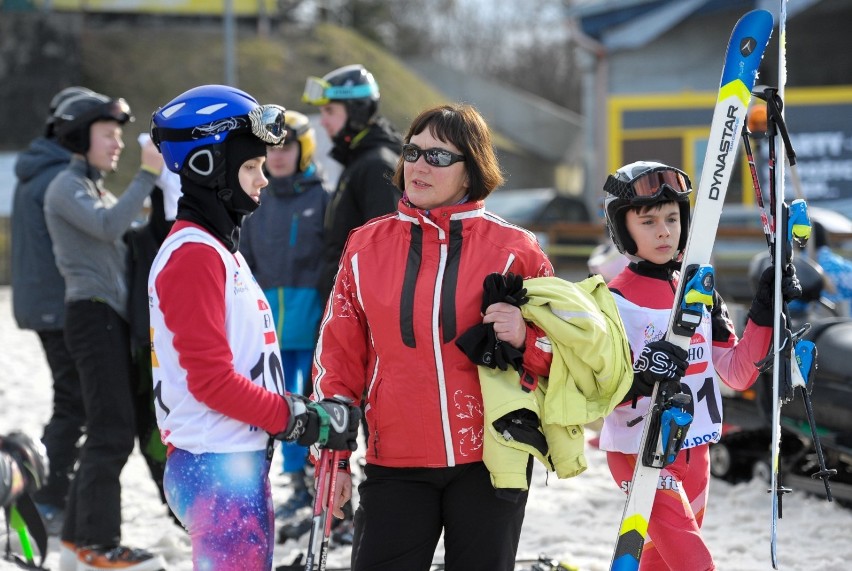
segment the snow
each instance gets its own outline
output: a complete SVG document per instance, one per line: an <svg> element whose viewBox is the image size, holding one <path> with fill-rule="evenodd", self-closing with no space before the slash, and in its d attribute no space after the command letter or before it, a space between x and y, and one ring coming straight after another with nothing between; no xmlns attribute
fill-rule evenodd
<svg viewBox="0 0 852 571"><path fill-rule="evenodd" d="M560 480L536 466L518 554L519 558L536 558L541 552L576 566L583 571L607 571L625 498L609 476L603 453L592 447L587 447L588 470L576 478ZM735 485L713 479L703 534L713 553L718 569L726 571L754 571L771 569L769 542L770 500L765 483L757 481ZM0 380L0 434L19 428L38 436L50 413L51 391L50 375L36 334L18 329L11 315L9 287L0 287ZM852 559L852 510L797 492L784 497L784 517L779 523L779 569L818 571L846 568ZM169 519L140 454L135 451L123 472L123 536L125 543L157 552L166 558L170 571L192 570L190 542L185 534ZM275 547L275 565L287 562L306 548L307 533L299 543L291 542ZM334 548L329 555L329 568L347 567L349 548ZM275 502L284 502L288 493L274 468L272 476ZM51 537L46 568L58 569L58 540ZM13 563L0 561L0 571L18 569ZM5 531L0 531L0 546L6 546ZM440 544L434 561L443 560ZM594 430L587 430L587 439L595 436ZM281 465L276 456L274 467Z"/></svg>

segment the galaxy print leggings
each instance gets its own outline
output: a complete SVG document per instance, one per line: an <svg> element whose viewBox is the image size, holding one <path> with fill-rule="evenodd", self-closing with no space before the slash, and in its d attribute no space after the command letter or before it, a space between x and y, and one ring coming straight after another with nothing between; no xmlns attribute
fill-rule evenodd
<svg viewBox="0 0 852 571"><path fill-rule="evenodd" d="M175 448L168 457L165 470L164 484L165 494L169 505L189 533L192 545L193 569L208 571L240 570L253 571L266 571L272 568L274 517L268 473L270 465L265 450L247 452L194 454Z"/></svg>

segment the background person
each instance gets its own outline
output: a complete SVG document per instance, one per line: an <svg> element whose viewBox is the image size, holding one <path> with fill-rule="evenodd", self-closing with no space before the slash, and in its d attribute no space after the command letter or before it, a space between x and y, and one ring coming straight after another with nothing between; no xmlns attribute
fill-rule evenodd
<svg viewBox="0 0 852 571"><path fill-rule="evenodd" d="M58 173L66 168L73 155L56 140L54 112L58 106L68 99L77 95L94 93L86 88L76 86L63 89L52 98L43 136L38 137L18 156L15 166L17 182L14 192L11 219L11 279L14 318L20 328L37 332L50 369L53 382L53 409L42 437L49 461L50 477L33 495L49 535L59 535L62 527L71 474L78 456L78 442L83 433L85 418L79 380L74 361L67 349L64 338L65 314L65 282L56 265L51 238L47 228L44 211L45 195L49 184Z"/></svg>
<svg viewBox="0 0 852 571"><path fill-rule="evenodd" d="M486 123L472 106L439 106L423 111L410 126L393 182L404 192L396 213L376 219L351 233L324 316L315 357L314 399L337 394L359 399L366 391L369 437L364 480L360 485L352 557L353 570L427 570L443 531L447 568L513 570L527 495L524 490L510 500L497 494L482 459L483 427L482 395L477 368L454 341L474 324L492 322L498 339L524 351L524 366L536 374L548 374L551 355L540 346L538 331L525 323L518 308L505 303L490 305L484 318L480 311L483 295L481 285L488 274L510 272L525 277L552 276L553 268L532 234L485 212L484 200L503 180ZM350 475L340 473L336 493L338 510L352 496Z"/></svg>
<svg viewBox="0 0 852 571"><path fill-rule="evenodd" d="M170 506L191 535L194 568L271 570L273 551L273 510L268 475L274 438L304 445L315 444L347 450L354 449L360 410L334 398L313 404L301 395L286 393L274 321L267 300L238 249L243 221L259 207L261 190L267 183L263 170L268 145L279 145L284 139L284 108L272 105L261 106L247 93L227 86L205 85L188 90L155 112L152 121L152 137L162 151L169 169L180 174L182 192L176 221L152 265L149 282L153 375L161 437L169 447L165 476L165 493Z"/></svg>
<svg viewBox="0 0 852 571"><path fill-rule="evenodd" d="M66 323L65 340L80 377L86 422L86 439L81 450L78 469L70 489L65 521L61 536L66 560L74 557L88 569L122 567L130 571L157 570L164 566L162 559L150 553L121 545L121 472L134 446L135 420L131 385L129 336L127 318L127 250L122 237L140 211L162 167L162 157L152 143L142 147L141 168L119 199L103 187L103 175L116 169L123 147L122 126L132 118L127 102L100 94L84 94L68 99L57 108L55 126L58 142L74 154L70 164L50 182L45 199L45 215L59 269L65 280Z"/></svg>
<svg viewBox="0 0 852 571"><path fill-rule="evenodd" d="M263 207L246 220L241 233L240 249L269 302L279 342L286 391L309 396L312 362L324 300L320 296L319 289L323 255L323 219L330 195L323 186L323 180L313 157L316 146L315 134L306 115L288 110L285 115L287 134L282 146L268 147L265 167L268 183L261 193ZM282 442L283 472L288 475L292 493L285 503L276 510L276 516L283 519L291 518L300 508L312 505L312 496L305 471L308 449L294 443Z"/></svg>
<svg viewBox="0 0 852 571"><path fill-rule="evenodd" d="M320 290L324 303L332 288L339 261L350 231L375 217L394 212L401 193L391 180L400 154L401 138L390 122L378 113L380 98L379 87L371 73L358 63L333 70L321 78L308 77L302 100L319 107L321 124L333 142L331 157L344 167L339 179L325 218L325 246L324 267Z"/></svg>
<svg viewBox="0 0 852 571"><path fill-rule="evenodd" d="M324 263L319 290L325 304L333 286L341 255L350 232L373 218L394 212L401 195L400 191L391 181L398 161L402 142L399 134L387 119L379 115L380 91L375 78L362 64L352 64L335 69L321 78L308 77L303 95L303 101L319 107L321 124L332 141L331 157L343 166L324 220ZM336 522L332 537L335 542L350 544L353 536L352 505L347 505L344 511L345 516L342 522ZM362 425L365 437L368 438L369 428L364 414ZM307 528L307 519L294 533Z"/></svg>

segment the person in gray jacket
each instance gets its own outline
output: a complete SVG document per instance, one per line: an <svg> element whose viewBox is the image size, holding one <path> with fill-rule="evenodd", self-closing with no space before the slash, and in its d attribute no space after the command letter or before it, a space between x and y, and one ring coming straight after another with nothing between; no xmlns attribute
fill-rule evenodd
<svg viewBox="0 0 852 571"><path fill-rule="evenodd" d="M126 101L99 94L84 94L63 102L55 111L57 141L73 153L72 161L49 185L45 201L45 215L59 270L65 280L66 325L64 338L80 375L87 429L76 475L72 481L61 538L66 560L75 557L85 569L114 568L118 564L127 571L154 571L165 567L161 558L147 551L121 546L121 495L120 474L134 446L136 431L130 377L130 347L127 317L127 251L123 237L150 194L163 167L163 159L152 142L142 145L141 168L119 199L103 186L103 174L115 170L123 147L122 125L133 119Z"/></svg>
<svg viewBox="0 0 852 571"><path fill-rule="evenodd" d="M64 301L65 283L57 268L44 215L45 194L50 181L69 164L71 152L56 141L53 114L58 106L70 97L92 92L86 88L74 86L60 90L51 101L44 135L35 138L27 149L20 153L15 164L16 184L13 200L11 222L11 281L14 318L20 328L35 331L41 342L53 379L53 408L51 417L44 429L42 440L47 454L49 470L47 481L33 496L49 535L58 535L61 530L71 474L78 456L77 442L82 435L85 419L77 370L64 342Z"/></svg>

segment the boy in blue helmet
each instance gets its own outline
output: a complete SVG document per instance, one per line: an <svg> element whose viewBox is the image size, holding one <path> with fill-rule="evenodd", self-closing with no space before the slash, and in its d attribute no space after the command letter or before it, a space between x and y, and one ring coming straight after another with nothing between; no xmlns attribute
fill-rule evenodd
<svg viewBox="0 0 852 571"><path fill-rule="evenodd" d="M354 449L360 410L334 397L313 404L301 395L286 393L278 341L269 304L238 247L243 220L260 206L260 190L268 184L263 171L268 145L280 145L285 136L284 109L274 105L261 106L250 95L232 87L209 84L184 92L153 114L151 138L158 144L168 168L181 176L182 193L175 223L152 265L149 284L153 380L157 397L156 411L162 439L169 449L164 480L167 502L190 534L195 568L269 570L273 562L273 513L268 473L274 439L346 450ZM329 418L343 419L342 423L329 423Z"/></svg>
<svg viewBox="0 0 852 571"><path fill-rule="evenodd" d="M323 219L330 195L324 187L322 175L313 159L316 143L314 130L304 114L288 110L285 116L287 133L282 145L268 148L265 169L269 183L260 196L264 207L253 214L243 227L240 248L270 304L280 345L284 375L287 391L305 395L310 395L312 359L324 302L319 293L323 247ZM286 442L282 444L283 472L290 477L289 487L293 491L285 504L276 509L278 519L288 519L300 509L310 505L312 500L305 474L307 448Z"/></svg>

